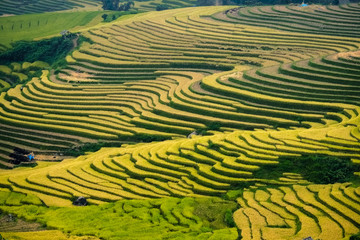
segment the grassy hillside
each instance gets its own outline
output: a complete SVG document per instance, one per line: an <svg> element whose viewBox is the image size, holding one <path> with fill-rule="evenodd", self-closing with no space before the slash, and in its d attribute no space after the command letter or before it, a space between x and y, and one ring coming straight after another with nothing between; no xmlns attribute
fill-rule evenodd
<svg viewBox="0 0 360 240"><path fill-rule="evenodd" d="M28 40L28 41L44 37L55 35L60 36L60 33L64 30L72 31L75 27L79 29L98 24L102 21L101 15L105 12L96 11L91 12L72 12L33 14L29 14L17 16L5 17L0 18L0 42L4 49L9 48L11 43L22 40Z"/></svg>
<svg viewBox="0 0 360 240"><path fill-rule="evenodd" d="M40 160L57 160L61 155L84 152L108 144L123 145L115 148L105 147L98 151L60 162L40 161L37 167L20 167L0 171L0 209L73 235L91 235L98 238L113 239L190 239L303 239L310 236L314 239L344 240L360 231L360 192L359 188L360 162L360 93L360 60L357 13L360 7L357 3L337 7L296 9L288 6L242 8L222 7L201 7L146 13L124 18L102 26L82 30L81 35L89 39L66 57L67 66L56 70L43 67L41 76L26 80L20 85L5 89L0 96L0 160L3 167L13 168L9 155L15 147L31 150ZM6 77L18 73L28 76L18 64L0 67ZM92 206L71 209L72 201L83 195ZM226 210L214 216L215 209ZM327 24L325 28L318 28L323 22ZM223 219L218 224L212 223L217 219ZM300 26L293 21L303 21Z"/></svg>

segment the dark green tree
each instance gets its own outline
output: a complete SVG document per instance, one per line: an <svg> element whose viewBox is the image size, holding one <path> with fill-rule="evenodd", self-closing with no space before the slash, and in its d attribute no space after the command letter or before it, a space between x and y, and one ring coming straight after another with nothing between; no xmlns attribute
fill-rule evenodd
<svg viewBox="0 0 360 240"><path fill-rule="evenodd" d="M102 17L105 22L108 16L107 14L103 14Z"/></svg>
<svg viewBox="0 0 360 240"><path fill-rule="evenodd" d="M127 11L132 7L134 6L134 2L130 1L128 1L124 3L119 6L117 10L120 11Z"/></svg>
<svg viewBox="0 0 360 240"><path fill-rule="evenodd" d="M170 6L166 4L160 4L156 6L156 10L159 11L170 9Z"/></svg>
<svg viewBox="0 0 360 240"><path fill-rule="evenodd" d="M123 11L127 11L132 7L134 6L134 2L132 1L127 1L121 4L120 5L120 0L102 0L103 5L103 9L106 10Z"/></svg>
<svg viewBox="0 0 360 240"><path fill-rule="evenodd" d="M105 10L113 10L113 1L111 0L102 0L103 6L102 8Z"/></svg>

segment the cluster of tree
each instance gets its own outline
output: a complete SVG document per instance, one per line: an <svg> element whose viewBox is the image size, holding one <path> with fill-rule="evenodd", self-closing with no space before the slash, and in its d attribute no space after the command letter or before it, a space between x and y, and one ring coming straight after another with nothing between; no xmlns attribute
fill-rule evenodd
<svg viewBox="0 0 360 240"><path fill-rule="evenodd" d="M65 149L67 150L62 151L62 154L68 156L78 156L86 154L86 152L95 152L99 150L103 147L121 147L122 143L120 142L105 142L99 141L95 143L84 143L83 145L75 146L71 148Z"/></svg>
<svg viewBox="0 0 360 240"><path fill-rule="evenodd" d="M171 8L169 5L165 4L160 4L156 6L156 10L159 11L166 10Z"/></svg>
<svg viewBox="0 0 360 240"><path fill-rule="evenodd" d="M9 154L10 159L11 158L9 162L16 165L21 163L22 162L28 162L30 161L27 155L30 154L30 151L23 149L15 147L13 152Z"/></svg>
<svg viewBox="0 0 360 240"><path fill-rule="evenodd" d="M102 16L104 22L109 22L113 21L122 16L132 14L136 14L140 12L140 11L133 9L131 9L127 11L119 11L113 12L106 14L108 13L104 13Z"/></svg>
<svg viewBox="0 0 360 240"><path fill-rule="evenodd" d="M127 11L132 7L134 6L134 2L133 1L129 1L123 2L121 4L120 0L102 0L103 5L103 9L105 10L122 11Z"/></svg>
<svg viewBox="0 0 360 240"><path fill-rule="evenodd" d="M56 62L60 59L64 59L68 52L72 49L73 45L72 40L73 37L54 37L54 38L37 41L21 41L14 43L12 48L7 51L0 54L0 64L9 64L12 62L25 62L43 61L52 64Z"/></svg>
<svg viewBox="0 0 360 240"><path fill-rule="evenodd" d="M153 135L145 133L138 133L134 135L134 137L130 140L134 140L138 142L148 142L159 141L163 141L171 139L171 137L155 135Z"/></svg>
<svg viewBox="0 0 360 240"><path fill-rule="evenodd" d="M346 182L351 180L354 172L359 170L357 166L356 166L351 162L350 158L341 158L333 156L324 155L316 154L311 154L307 155L303 155L298 157L279 157L279 164L272 166L265 166L255 173L256 177L262 177L273 178L275 179L281 177L283 172L292 172L300 174L307 180L314 183L319 184L331 184L339 182Z"/></svg>

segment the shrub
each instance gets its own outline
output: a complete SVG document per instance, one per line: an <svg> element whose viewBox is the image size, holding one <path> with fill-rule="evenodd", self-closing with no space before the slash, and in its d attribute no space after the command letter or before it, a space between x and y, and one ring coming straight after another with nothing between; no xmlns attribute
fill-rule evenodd
<svg viewBox="0 0 360 240"><path fill-rule="evenodd" d="M83 155L87 152L95 152L99 150L103 147L119 147L123 144L116 142L102 142L100 141L96 143L86 143L77 147L66 149L68 150L63 151L64 156L65 155L74 156L78 156Z"/></svg>
<svg viewBox="0 0 360 240"><path fill-rule="evenodd" d="M108 14L104 14L101 16L103 19L103 21L107 21L106 20L108 16Z"/></svg>
<svg viewBox="0 0 360 240"><path fill-rule="evenodd" d="M167 140L171 138L169 137L155 135L152 135L144 133L137 133L134 137L136 141L146 142L161 141Z"/></svg>
<svg viewBox="0 0 360 240"><path fill-rule="evenodd" d="M159 11L170 9L170 6L166 4L160 4L156 6L156 10Z"/></svg>
<svg viewBox="0 0 360 240"><path fill-rule="evenodd" d="M344 182L349 181L353 176L353 172L357 170L349 158L343 158L325 155L303 155L299 157L279 157L279 164L270 166L263 166L259 171L255 172L255 177L277 178L281 176L283 172L292 172L301 174L306 180L319 184L327 184L339 182Z"/></svg>
<svg viewBox="0 0 360 240"><path fill-rule="evenodd" d="M69 37L71 38L56 37L39 41L21 41L14 43L12 48L5 52L0 55L0 64L9 64L12 62L28 62L43 61L48 63L53 64L64 58L73 47L72 39L74 36Z"/></svg>
<svg viewBox="0 0 360 240"><path fill-rule="evenodd" d="M236 202L230 201L222 200L218 198L206 198L202 199L197 199L197 205L195 203L194 214L199 217L205 222L209 223L209 227L212 229L220 229L228 227L226 226L231 226L231 224L235 224L232 218L232 212L236 210L237 206Z"/></svg>
<svg viewBox="0 0 360 240"><path fill-rule="evenodd" d="M356 234L351 236L349 239L350 240L360 240L360 232Z"/></svg>
<svg viewBox="0 0 360 240"><path fill-rule="evenodd" d="M233 214L232 210L228 209L225 211L224 218L224 222L230 227L234 227L236 226L234 220L232 216L233 216Z"/></svg>

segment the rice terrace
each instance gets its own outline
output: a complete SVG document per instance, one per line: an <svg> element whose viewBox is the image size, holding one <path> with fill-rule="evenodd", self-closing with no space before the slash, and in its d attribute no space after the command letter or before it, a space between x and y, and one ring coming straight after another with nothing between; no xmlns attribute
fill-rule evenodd
<svg viewBox="0 0 360 240"><path fill-rule="evenodd" d="M163 239L240 240L360 240L360 3L355 0L316 0L312 1L272 0L51 0L0 0L0 239L43 240L159 240Z"/></svg>

